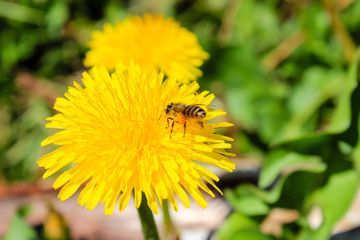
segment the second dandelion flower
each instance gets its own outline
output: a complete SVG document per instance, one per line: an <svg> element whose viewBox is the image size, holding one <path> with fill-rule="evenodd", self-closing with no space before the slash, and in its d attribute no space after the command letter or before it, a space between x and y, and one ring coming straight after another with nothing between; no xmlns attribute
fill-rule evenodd
<svg viewBox="0 0 360 240"><path fill-rule="evenodd" d="M130 17L121 22L118 22L114 27L110 24L106 24L103 31L97 31L93 32L91 40L88 45L90 48L83 63L88 67L99 66L105 66L108 71L113 71L117 63L121 62L125 65L129 65L132 59L145 70L159 70L165 73L169 77L174 77L180 80L194 80L201 76L202 72L199 68L209 56L201 47L198 42L196 35L179 25L176 21L171 18L166 18L161 15L155 15L145 14L143 17L137 16Z"/></svg>

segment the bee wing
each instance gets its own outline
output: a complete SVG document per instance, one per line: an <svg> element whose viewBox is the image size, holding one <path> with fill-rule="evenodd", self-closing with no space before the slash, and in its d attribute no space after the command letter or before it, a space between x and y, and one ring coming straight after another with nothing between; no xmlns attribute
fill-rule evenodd
<svg viewBox="0 0 360 240"><path fill-rule="evenodd" d="M190 105L198 106L211 107L215 107L215 105L211 105L210 103L209 105L203 104L192 104Z"/></svg>
<svg viewBox="0 0 360 240"><path fill-rule="evenodd" d="M192 105L200 107L204 107L208 109L209 110L213 111L217 108L216 107L215 105L211 105L210 103L210 105L202 104L192 104Z"/></svg>

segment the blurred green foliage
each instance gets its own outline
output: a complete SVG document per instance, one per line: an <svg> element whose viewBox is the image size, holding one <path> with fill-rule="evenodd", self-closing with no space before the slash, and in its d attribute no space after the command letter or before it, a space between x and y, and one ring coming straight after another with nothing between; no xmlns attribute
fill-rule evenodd
<svg viewBox="0 0 360 240"><path fill-rule="evenodd" d="M327 1L302 3L300 8L295 8L284 22L278 4L265 6L270 16L268 23L255 25L259 32L243 44L239 38L229 47L223 48L218 59L224 57L217 66L215 78L224 82L224 95L232 117L243 128L241 146L244 153L255 148L261 149L264 161L257 186L250 184L241 184L233 190L227 190L224 195L235 211L228 219L218 234L219 239L237 239L242 235L246 239L266 239L261 231L262 224L274 209L292 209L300 213L297 220L283 225L280 232L269 233L273 239L328 239L335 225L349 208L359 187L358 171L359 107L359 87L358 56L355 47L360 29L360 21L354 22L355 17L351 19L351 25L348 15L359 9L360 3L355 1L344 9L336 8L335 15L331 12ZM248 15L254 18L262 18L258 13L264 10L265 4L254 1L244 1L240 6L240 13L244 7ZM286 49L281 48L282 43L288 48L296 47L286 59L277 65L266 65L269 55L275 62L277 55L286 53ZM315 206L321 209L319 216L322 220L319 226L312 226L308 220ZM351 60L346 54L346 50L352 54ZM267 38L266 32L275 33ZM259 48L257 36L262 40ZM299 42L294 41L294 36L298 37ZM285 32L291 26L292 32ZM339 21L344 29L338 26ZM236 222L246 222L241 225Z"/></svg>
<svg viewBox="0 0 360 240"><path fill-rule="evenodd" d="M30 226L25 222L25 218L28 214L30 210L30 206L23 206L19 208L11 221L10 226L7 233L4 237L3 240L8 240L29 239L38 239L36 231Z"/></svg>
<svg viewBox="0 0 360 240"><path fill-rule="evenodd" d="M202 46L212 55L202 68L204 76L199 80L203 89L211 89L227 108L230 119L236 126L229 134L235 138L235 149L241 149L240 156L256 154L263 162L258 185L242 184L232 190L225 191L226 198L234 210L216 235L221 239L328 239L335 224L348 209L358 188L358 176L360 168L359 113L360 90L358 86L359 76L358 54L355 50L360 41L360 1L326 0L319 1L243 0L218 1L214 0L143 1L47 0L29 0L7 1L0 0L0 175L2 182L31 181L40 177L35 161L41 154L40 143L49 133L44 128L45 118L53 114L51 98L62 95L69 82L80 79L76 74L84 69L82 62L88 41L93 30L102 28L105 22L113 23L131 14L141 14L148 11L161 13L174 17L185 27L196 33ZM280 235L267 235L260 231L261 224L274 208L292 209L299 213L298 220L283 225ZM309 224L308 218L314 206L320 207L324 221L320 226L314 227Z"/></svg>

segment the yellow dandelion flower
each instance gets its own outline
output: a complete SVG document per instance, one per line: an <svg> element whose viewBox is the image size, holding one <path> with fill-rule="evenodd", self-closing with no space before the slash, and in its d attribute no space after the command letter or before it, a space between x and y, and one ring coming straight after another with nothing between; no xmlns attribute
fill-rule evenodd
<svg viewBox="0 0 360 240"><path fill-rule="evenodd" d="M144 69L153 70L162 70L167 76L194 80L203 73L198 69L208 57L208 54L202 50L195 35L179 25L176 21L171 18L165 18L160 15L151 15L147 14L142 17L136 16L130 17L114 26L110 24L106 24L103 31L97 31L93 32L91 41L89 43L90 50L87 53L83 64L88 67L103 65L110 71L114 70L117 62L121 61L124 65L128 65L132 59Z"/></svg>
<svg viewBox="0 0 360 240"><path fill-rule="evenodd" d="M199 87L198 83L182 84L170 78L163 80L164 74L153 71L142 71L138 65L130 64L129 68L119 64L111 77L105 68L93 68L90 75L86 72L82 73L84 88L74 81L74 87L69 87L64 98L57 98L54 109L61 112L49 118L46 127L63 130L43 140L42 146L53 144L62 146L38 160L38 165L47 169L42 177L47 178L69 164L72 167L60 175L52 185L56 189L62 187L58 198L65 200L74 194L82 184L86 183L79 196L78 203L92 209L100 202L105 204L105 214L111 214L118 199L120 212L126 208L132 192L137 209L140 205L143 191L146 197L148 205L154 213L158 213L158 200L161 205L163 199L168 199L176 212L178 208L175 196L177 195L186 208L190 206L187 191L201 207L205 208L207 204L200 189L213 196L213 192L209 189L204 180L220 192L214 183L219 178L199 163L207 163L229 171L234 170L234 164L226 157L232 155L225 150L232 146L227 142L233 139L215 133L215 129L221 127L230 127L231 123L208 123L209 119L225 114L224 111L207 109L208 104L214 99L214 95L206 91L196 94ZM200 104L207 114L201 122L194 119L186 119L186 130L184 136L184 125L175 122L173 129L171 120L168 128L167 119L169 115L166 110L171 103Z"/></svg>

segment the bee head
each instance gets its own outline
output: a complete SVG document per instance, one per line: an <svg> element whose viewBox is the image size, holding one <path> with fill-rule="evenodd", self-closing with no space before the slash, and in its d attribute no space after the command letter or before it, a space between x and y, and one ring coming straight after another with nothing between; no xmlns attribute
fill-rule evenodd
<svg viewBox="0 0 360 240"><path fill-rule="evenodd" d="M170 112L173 105L173 103L171 103L171 104L167 106L165 111L167 115L169 112Z"/></svg>

